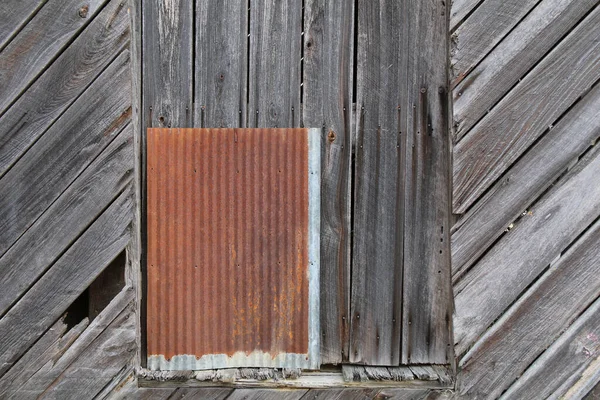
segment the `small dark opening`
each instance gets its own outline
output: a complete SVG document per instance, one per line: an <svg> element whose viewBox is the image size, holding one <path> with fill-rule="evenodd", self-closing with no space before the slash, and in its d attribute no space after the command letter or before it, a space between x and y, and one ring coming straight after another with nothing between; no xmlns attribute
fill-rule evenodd
<svg viewBox="0 0 600 400"><path fill-rule="evenodd" d="M66 312L64 322L67 326L67 329L71 329L82 321L88 316L89 302L89 289L86 289L69 307Z"/></svg>

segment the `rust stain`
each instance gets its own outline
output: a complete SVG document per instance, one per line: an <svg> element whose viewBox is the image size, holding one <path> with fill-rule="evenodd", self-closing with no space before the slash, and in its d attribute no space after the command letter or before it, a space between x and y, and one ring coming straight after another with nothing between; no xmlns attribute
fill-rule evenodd
<svg viewBox="0 0 600 400"><path fill-rule="evenodd" d="M152 128L148 130L147 166L148 274L147 341L149 355L164 355L168 360L176 355L191 354L197 357L212 354L226 354L230 356L239 351L250 353L257 350L276 356L280 353L308 353L308 142L307 129L180 129Z"/></svg>

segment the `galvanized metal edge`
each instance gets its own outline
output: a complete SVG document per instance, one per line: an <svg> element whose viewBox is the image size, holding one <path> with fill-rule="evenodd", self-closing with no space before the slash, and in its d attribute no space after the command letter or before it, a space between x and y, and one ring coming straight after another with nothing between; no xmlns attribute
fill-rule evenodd
<svg viewBox="0 0 600 400"><path fill-rule="evenodd" d="M309 266L308 270L309 278L309 348L308 346L309 369L319 369L321 361L320 356L320 246L321 191L320 189L321 177L321 128L309 128L308 133L308 188L309 202L308 206L309 210L308 217L308 252Z"/></svg>

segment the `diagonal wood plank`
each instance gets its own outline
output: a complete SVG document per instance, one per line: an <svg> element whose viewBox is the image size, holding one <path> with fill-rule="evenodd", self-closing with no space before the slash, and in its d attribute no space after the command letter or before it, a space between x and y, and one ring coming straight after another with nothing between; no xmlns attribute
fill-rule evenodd
<svg viewBox="0 0 600 400"><path fill-rule="evenodd" d="M193 112L192 105L193 77L193 61L192 57L193 47L192 37L193 29L193 2L184 0L163 1L159 0L151 0L144 3L143 12L142 30L143 40L143 51L142 74L144 82L143 98L145 127L192 127Z"/></svg>
<svg viewBox="0 0 600 400"><path fill-rule="evenodd" d="M474 68L467 77L460 81L453 91L453 99L456 140L460 140L524 75L549 51L597 4L597 0L544 0L512 31L499 43L497 47ZM481 33L484 38L487 33Z"/></svg>
<svg viewBox="0 0 600 400"><path fill-rule="evenodd" d="M453 74L451 83L454 88L471 70L477 64L498 44L513 27L517 25L526 14L537 4L540 0L512 0L496 1L491 0L483 2L453 34L456 43L452 53L451 68Z"/></svg>
<svg viewBox="0 0 600 400"><path fill-rule="evenodd" d="M127 12L124 8L120 8L117 1L112 1L81 34L17 101L0 119L0 179L19 158L89 86L129 43L129 28ZM111 18L111 26L106 25Z"/></svg>
<svg viewBox="0 0 600 400"><path fill-rule="evenodd" d="M302 2L294 1L258 0L250 5L250 55L249 84L248 127L300 127L300 71L302 15Z"/></svg>
<svg viewBox="0 0 600 400"><path fill-rule="evenodd" d="M600 172L600 148L596 147L567 174L556 186L534 205L513 229L503 236L491 250L454 285L456 311L454 321L454 329L457 354L463 354L477 339L504 311L537 276L572 242L583 232L586 227L600 215L600 185L591 185Z"/></svg>
<svg viewBox="0 0 600 400"><path fill-rule="evenodd" d="M450 31L453 32L456 30L459 25L463 23L467 16L481 4L482 4L484 0L455 0L451 2L450 27Z"/></svg>
<svg viewBox="0 0 600 400"><path fill-rule="evenodd" d="M371 400L379 393L379 389L352 389L347 388L343 389L310 389L302 398L302 400Z"/></svg>
<svg viewBox="0 0 600 400"><path fill-rule="evenodd" d="M570 386L561 384L567 381L575 382L592 362L596 362L600 354L600 299L596 300L561 337L540 356L501 398L505 399L546 398L560 398Z"/></svg>
<svg viewBox="0 0 600 400"><path fill-rule="evenodd" d="M14 0L5 0L0 3L0 13L3 17L0 21L0 53L6 45L40 9L45 4L47 0L36 0L32 1Z"/></svg>
<svg viewBox="0 0 600 400"><path fill-rule="evenodd" d="M321 202L321 288L320 292L321 316L321 355L323 364L333 364L348 360L350 273L350 209L352 137L351 117L352 103L354 2L329 2L321 0L310 0L305 2L304 17L304 50L303 103L302 116L305 127L323 127L322 147Z"/></svg>
<svg viewBox="0 0 600 400"><path fill-rule="evenodd" d="M504 177L495 183L485 195L460 219L452 236L452 252L453 272L455 279L459 278L505 230L545 189L551 185L568 166L575 159L600 137L600 85L596 85L588 94L521 159L507 171Z"/></svg>
<svg viewBox="0 0 600 400"><path fill-rule="evenodd" d="M185 399L191 400L198 399L206 399L223 400L227 398L235 390L230 388L178 388L171 398L180 400Z"/></svg>
<svg viewBox="0 0 600 400"><path fill-rule="evenodd" d="M63 51L68 44L95 16L108 0L88 0L84 6L80 0L49 0L26 26L19 33L0 54L0 105L0 116L4 113L8 107L54 59L59 54Z"/></svg>
<svg viewBox="0 0 600 400"><path fill-rule="evenodd" d="M195 73L195 82L194 119L196 127L216 128L221 127L246 127L247 109L247 81L248 13L249 1L227 0L222 2L200 1L196 2Z"/></svg>
<svg viewBox="0 0 600 400"><path fill-rule="evenodd" d="M0 181L0 254L4 254L9 247L23 234L85 168L114 138L130 121L131 108L129 67L125 57L104 73L15 165Z"/></svg>
<svg viewBox="0 0 600 400"><path fill-rule="evenodd" d="M150 388L138 387L137 381L134 374L130 374L125 380L104 398L107 400L125 400L129 399L144 400L166 400L170 399L176 389L172 388Z"/></svg>
<svg viewBox="0 0 600 400"><path fill-rule="evenodd" d="M600 272L600 222L596 222L573 247L554 264L515 305L486 332L460 362L461 374L461 394L468 397L487 396L493 398L500 396L527 368L560 334L569 325L600 295L600 280L596 279Z"/></svg>
<svg viewBox="0 0 600 400"><path fill-rule="evenodd" d="M131 137L131 128L129 124L117 137L61 195L53 205L29 228L0 260L0 273L2 277L0 284L0 292L4 294L0 299L0 315L4 314L7 310L55 261L62 253L124 189L131 179L133 148Z"/></svg>
<svg viewBox="0 0 600 400"><path fill-rule="evenodd" d="M132 214L131 190L126 190L63 255L53 266L0 321L0 375L4 374L19 358L54 322L79 295L87 288L110 261L124 249L130 238L129 226Z"/></svg>
<svg viewBox="0 0 600 400"><path fill-rule="evenodd" d="M539 64L462 140L454 147L454 194L453 201L455 213L464 213L483 192L539 137L582 95L600 78L600 10L598 6Z"/></svg>
<svg viewBox="0 0 600 400"><path fill-rule="evenodd" d="M235 389L227 399L228 400L296 400L301 398L306 394L307 390L305 389Z"/></svg>

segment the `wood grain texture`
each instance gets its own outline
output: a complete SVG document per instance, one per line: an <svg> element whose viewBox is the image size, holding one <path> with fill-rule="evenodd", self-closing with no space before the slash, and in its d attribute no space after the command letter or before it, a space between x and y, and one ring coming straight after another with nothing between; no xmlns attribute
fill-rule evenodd
<svg viewBox="0 0 600 400"><path fill-rule="evenodd" d="M130 120L131 106L129 68L127 64L117 63L113 69L108 70L53 125L45 134L0 180L0 254L4 254L7 250L59 196L71 183L103 150L126 125Z"/></svg>
<svg viewBox="0 0 600 400"><path fill-rule="evenodd" d="M485 251L528 206L553 183L566 168L595 141L600 137L600 85L597 85L571 110L529 151L507 171L503 178L496 182L490 189L458 222L452 235L452 264L454 278L458 279Z"/></svg>
<svg viewBox="0 0 600 400"><path fill-rule="evenodd" d="M62 52L68 44L94 17L108 0L88 0L86 4L88 10L85 14L81 12L83 6L80 0L49 0L0 54L0 116L4 113L9 105L18 97L58 54Z"/></svg>
<svg viewBox="0 0 600 400"><path fill-rule="evenodd" d="M308 389L235 389L227 399L228 400L292 400L301 399L306 393Z"/></svg>
<svg viewBox="0 0 600 400"><path fill-rule="evenodd" d="M454 88L453 95L455 132L456 140L460 140L520 79L577 24L586 13L597 4L597 0L544 0L528 15L463 79ZM481 40L487 39L487 32L482 32Z"/></svg>
<svg viewBox="0 0 600 400"><path fill-rule="evenodd" d="M41 367L19 390L16 395L26 398L30 398L35 396L39 396L55 383L59 381L62 374L87 352L100 350L98 340L111 324L120 316L127 307L131 308L134 297L134 292L131 287L127 287L122 290L100 314L89 325L71 346L62 354L58 355L52 360L40 366ZM118 325L128 326L127 331L120 332L124 336L130 338L132 328L129 324L129 318L124 321L121 319ZM119 351L115 351L115 356L123 358ZM129 354L126 359L130 360L133 354ZM93 366L88 369L93 371ZM94 359L87 357L89 361Z"/></svg>
<svg viewBox="0 0 600 400"><path fill-rule="evenodd" d="M64 254L53 266L0 321L0 374L4 374L18 359L56 320L68 307L89 285L110 261L124 249L129 240L129 226L131 222L132 205L130 191L126 190L90 227Z"/></svg>
<svg viewBox="0 0 600 400"><path fill-rule="evenodd" d="M47 0L22 1L23 0L6 0L0 3L0 13L3 17L0 21L0 52L10 41L40 9L45 4Z"/></svg>
<svg viewBox="0 0 600 400"><path fill-rule="evenodd" d="M206 399L223 400L227 398L232 393L233 389L229 388L178 388L169 399L177 400L182 399L186 399L190 400L197 399Z"/></svg>
<svg viewBox="0 0 600 400"><path fill-rule="evenodd" d="M120 380L113 382L114 378L120 376L123 369L128 371L135 349L135 329L134 304L130 303L90 345L83 351L77 357L44 391L41 396L46 399L74 399L89 398L98 394L107 386L114 385Z"/></svg>
<svg viewBox="0 0 600 400"><path fill-rule="evenodd" d="M517 25L526 14L537 4L539 0L511 0L497 1L489 0L483 2L454 33L456 40L456 46L452 54L451 67L453 74L451 82L453 87L465 77L505 36L513 27Z"/></svg>
<svg viewBox="0 0 600 400"><path fill-rule="evenodd" d="M300 399L305 400L369 400L374 398L379 393L379 389L311 389Z"/></svg>
<svg viewBox="0 0 600 400"><path fill-rule="evenodd" d="M239 1L229 0L218 2L208 0L196 1L195 60L195 78L194 123L196 127L216 128L223 127L246 127L247 105L247 84L248 10L249 4L248 0Z"/></svg>
<svg viewBox="0 0 600 400"><path fill-rule="evenodd" d="M250 12L249 101L247 127L300 127L300 73L302 14L302 2L294 1L258 0L251 3Z"/></svg>
<svg viewBox="0 0 600 400"><path fill-rule="evenodd" d="M27 90L0 119L0 177L2 177L6 172L19 158L64 112L88 87L129 43L129 28L127 11L119 6L119 2L113 0L78 37Z"/></svg>
<svg viewBox="0 0 600 400"><path fill-rule="evenodd" d="M446 58L447 54L447 5L443 2L397 2L380 3L359 2L358 17L358 68L356 168L352 294L352 317L350 362L378 365L396 365L400 363L446 363L451 352L448 321L451 314L449 264L449 153Z"/></svg>
<svg viewBox="0 0 600 400"><path fill-rule="evenodd" d="M454 149L454 191L453 204L455 213L464 213L473 202L538 138L546 131L548 127L600 78L600 8L596 8L494 108L473 129Z"/></svg>
<svg viewBox="0 0 600 400"><path fill-rule="evenodd" d="M504 394L502 399L547 398L560 398L570 386L562 384L567 382L575 383L586 370L591 363L597 363L600 355L600 300L596 299L594 303L580 316L574 324L570 326L560 338L550 346Z"/></svg>
<svg viewBox="0 0 600 400"><path fill-rule="evenodd" d="M143 400L168 400L172 396L176 389L174 388L148 388L138 387L137 381L135 377L135 373L131 373L128 377L123 380L120 385L113 389L105 398L107 400L126 400L130 399Z"/></svg>
<svg viewBox="0 0 600 400"><path fill-rule="evenodd" d="M463 354L477 339L504 311L537 276L593 221L600 215L600 185L589 185L600 172L600 150L596 147L582 160L521 218L518 224L501 238L491 250L454 285L456 311L454 322L454 329L457 354Z"/></svg>
<svg viewBox="0 0 600 400"><path fill-rule="evenodd" d="M142 75L144 80L143 101L144 127L191 127L193 116L192 102L193 80L193 2L184 0L163 1L159 0L150 0L144 4L142 11L143 19L142 23L143 49Z"/></svg>
<svg viewBox="0 0 600 400"><path fill-rule="evenodd" d="M600 295L600 280L596 279L600 272L600 245L600 222L597 222L535 283L533 287L519 299L515 305L486 332L460 362L461 385L460 393L467 397L487 396L493 398L500 396L559 335L567 327Z"/></svg>
<svg viewBox="0 0 600 400"><path fill-rule="evenodd" d="M51 364L66 351L86 328L89 323L87 317L69 330L67 326L64 322L64 318L60 318L19 360L0 380L0 396L4 397L19 398L23 393L20 388L42 368L49 363Z"/></svg>
<svg viewBox="0 0 600 400"><path fill-rule="evenodd" d="M56 260L68 246L82 234L96 218L125 188L131 179L133 149L131 141L131 128L129 125L83 172L18 240L0 260L0 272L3 278L0 282L0 292L4 293L0 300L0 315L3 315Z"/></svg>
<svg viewBox="0 0 600 400"><path fill-rule="evenodd" d="M431 391L424 389L382 389L379 393L374 399L379 400L424 400Z"/></svg>
<svg viewBox="0 0 600 400"><path fill-rule="evenodd" d="M483 2L483 0L456 0L451 2L450 27L451 32L455 31L458 26L463 23L467 16Z"/></svg>
<svg viewBox="0 0 600 400"><path fill-rule="evenodd" d="M350 277L350 222L352 129L351 125L352 103L354 2L330 2L322 0L310 0L305 2L304 17L304 47L303 106L302 117L305 127L323 127L321 173L321 289L320 294L321 314L321 356L323 364L335 364L348 360Z"/></svg>

